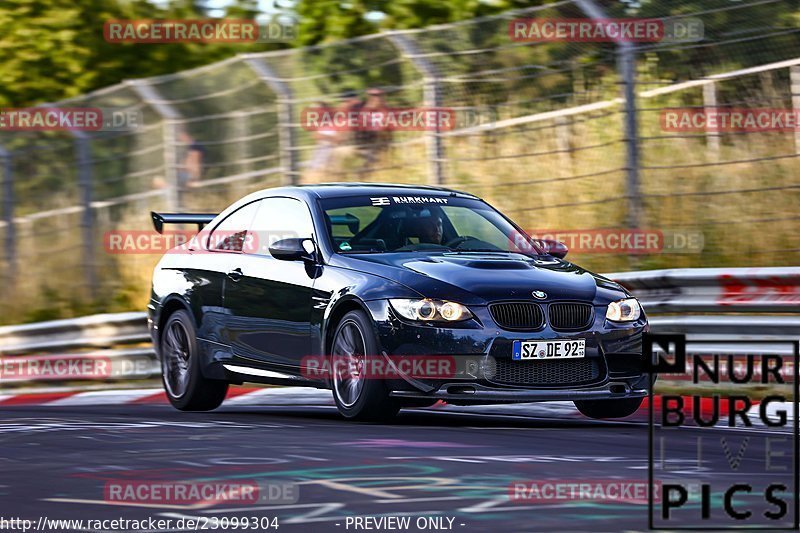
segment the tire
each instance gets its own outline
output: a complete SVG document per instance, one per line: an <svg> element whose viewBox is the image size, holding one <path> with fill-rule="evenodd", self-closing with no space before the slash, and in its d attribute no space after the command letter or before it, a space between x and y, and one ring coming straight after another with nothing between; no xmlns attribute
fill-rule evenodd
<svg viewBox="0 0 800 533"><path fill-rule="evenodd" d="M341 320L334 334L329 355L332 365L331 387L336 405L341 415L347 419L365 421L380 421L390 419L396 415L400 408L400 403L391 398L385 380L379 378L354 380L350 372L346 372L342 375L334 369L342 368L340 357L351 361L357 361L359 355L379 355L378 344L370 321L364 311L349 311Z"/></svg>
<svg viewBox="0 0 800 533"><path fill-rule="evenodd" d="M228 388L228 382L208 379L202 376L196 338L196 331L192 319L185 310L177 310L168 317L160 336L160 349L162 369L162 383L170 403L177 409L183 411L208 411L219 407L225 398Z"/></svg>
<svg viewBox="0 0 800 533"><path fill-rule="evenodd" d="M585 416L593 419L616 418L621 418L629 416L635 413L639 408L644 398L623 398L625 399L603 400L586 400L574 401L576 408Z"/></svg>

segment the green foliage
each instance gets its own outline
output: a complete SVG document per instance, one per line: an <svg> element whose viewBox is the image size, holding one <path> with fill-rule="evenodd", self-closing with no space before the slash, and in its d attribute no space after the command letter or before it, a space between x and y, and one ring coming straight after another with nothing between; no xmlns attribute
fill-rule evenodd
<svg viewBox="0 0 800 533"><path fill-rule="evenodd" d="M546 4L547 0L451 0L445 1L437 0L299 0L295 9L301 21L299 32L301 45L311 45L374 33L382 29L402 29L417 28L495 14L511 9ZM379 13L380 17L366 17L374 13Z"/></svg>
<svg viewBox="0 0 800 533"><path fill-rule="evenodd" d="M107 43L103 36L103 24L110 19L195 19L208 17L199 4L188 0L173 1L164 7L142 0L4 0L0 5L0 106L17 107L56 101L120 82L126 79L160 75L215 62L240 52L253 52L285 47L285 44L231 44L207 43L131 44ZM227 9L226 16L233 18L253 18L258 12L253 0L238 0Z"/></svg>
<svg viewBox="0 0 800 533"><path fill-rule="evenodd" d="M200 0L172 0L165 4L142 0L6 0L0 4L0 106L22 106L54 101L78 95L128 79L160 75L215 62L240 52L252 52L289 47L286 43L261 44L180 43L160 44L119 44L106 42L103 37L103 23L110 19L155 19L206 18L209 2ZM752 18L752 9L738 9L727 0L625 1L601 2L609 16L662 17L711 11L704 18L707 42L742 41L735 48L699 46L661 50L653 76L657 78L684 79L705 75L708 68L745 66L772 61L778 50L798 46L799 33L790 31L800 22L797 0L767 3L760 7L757 19ZM300 0L293 3L275 0L274 7L280 12L292 11L299 21L298 38L292 45L313 45L376 33L382 30L416 28L496 14L507 10L548 4L547 0ZM546 64L561 61L593 62L599 47L554 46L538 52L527 50L504 50L491 60L499 68L519 61L521 54L538 54L543 57L525 58ZM234 0L225 10L224 16L235 18L253 18L260 14L257 0ZM479 25L469 37L477 45L491 45L503 37L504 31L491 31ZM538 16L580 17L584 15L568 5ZM786 28L785 35L773 38L766 47L757 38L764 30ZM472 68L470 61L487 61L486 55L472 57L459 56L463 72ZM444 31L434 49L446 51L451 33Z"/></svg>

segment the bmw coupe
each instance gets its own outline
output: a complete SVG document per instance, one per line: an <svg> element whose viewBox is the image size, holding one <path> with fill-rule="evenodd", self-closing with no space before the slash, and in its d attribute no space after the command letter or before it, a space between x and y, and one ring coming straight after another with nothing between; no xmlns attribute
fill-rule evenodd
<svg viewBox="0 0 800 533"><path fill-rule="evenodd" d="M443 188L352 183L273 188L248 195L218 214L151 214L157 231L163 232L166 224L197 224L196 237L163 255L154 272L147 320L162 368L163 383L171 404L179 410L211 410L223 403L230 383L255 382L331 389L337 408L346 419L376 420L394 416L402 407L422 407L441 401L453 404L476 404L572 400L580 412L591 418L624 417L637 410L651 383L642 354L642 337L649 325L639 302L619 284L564 260L567 250L562 243L534 240L504 215L476 196Z"/></svg>

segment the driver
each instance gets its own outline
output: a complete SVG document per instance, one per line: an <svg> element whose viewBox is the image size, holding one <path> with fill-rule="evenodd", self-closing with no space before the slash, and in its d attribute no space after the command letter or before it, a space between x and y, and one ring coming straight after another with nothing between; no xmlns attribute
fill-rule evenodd
<svg viewBox="0 0 800 533"><path fill-rule="evenodd" d="M438 244L442 244L443 230L442 216L436 215L426 217L421 217L418 221L418 235L420 243Z"/></svg>

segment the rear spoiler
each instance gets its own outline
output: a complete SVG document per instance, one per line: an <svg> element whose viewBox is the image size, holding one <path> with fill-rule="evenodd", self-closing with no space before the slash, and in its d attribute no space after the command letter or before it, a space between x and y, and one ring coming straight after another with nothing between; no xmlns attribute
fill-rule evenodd
<svg viewBox="0 0 800 533"><path fill-rule="evenodd" d="M203 229L204 225L209 223L218 215L207 213L163 213L151 212L151 216L155 230L160 234L163 233L163 228L164 224L196 224L199 231Z"/></svg>

